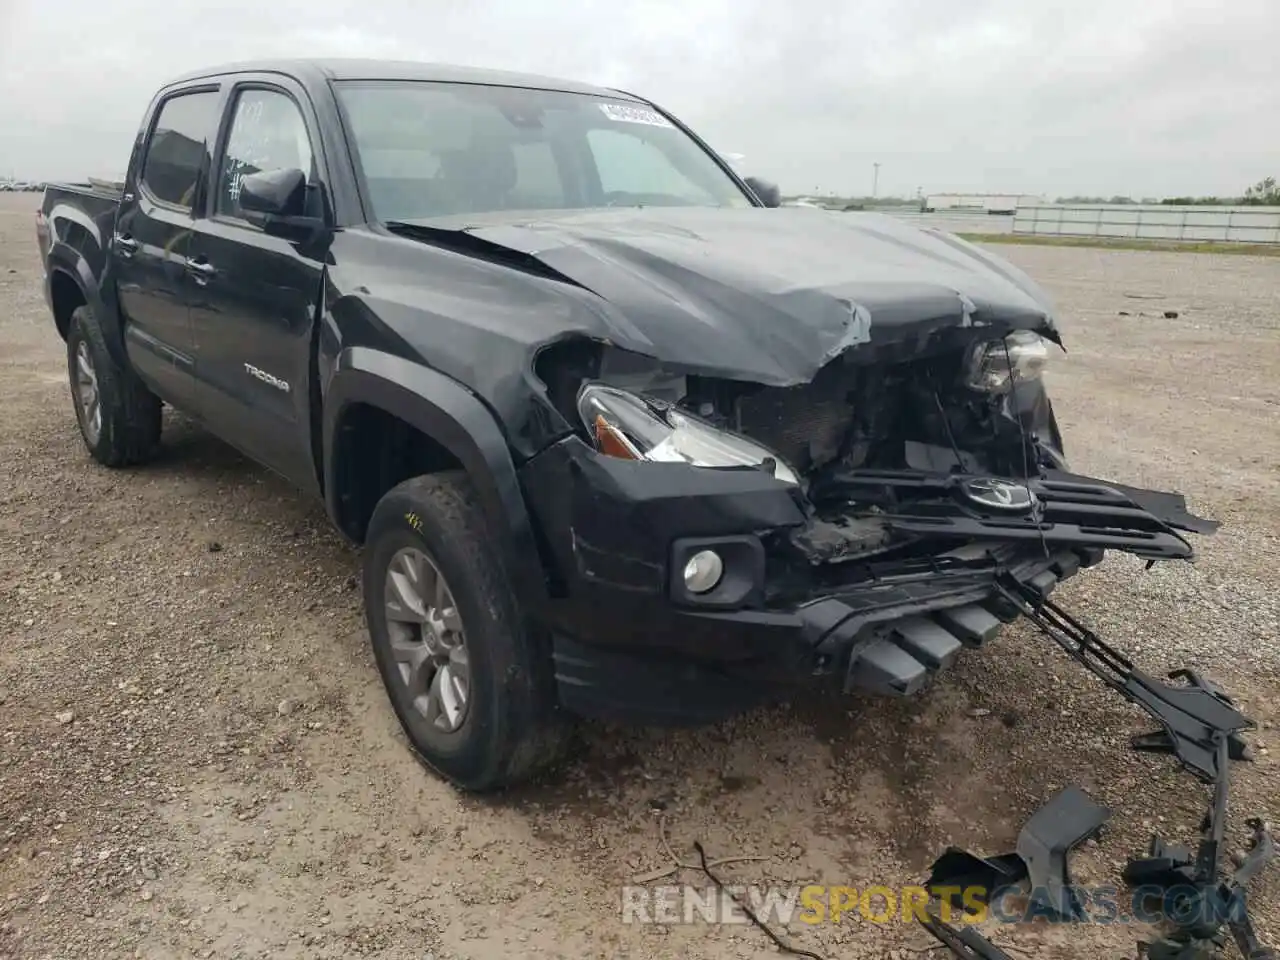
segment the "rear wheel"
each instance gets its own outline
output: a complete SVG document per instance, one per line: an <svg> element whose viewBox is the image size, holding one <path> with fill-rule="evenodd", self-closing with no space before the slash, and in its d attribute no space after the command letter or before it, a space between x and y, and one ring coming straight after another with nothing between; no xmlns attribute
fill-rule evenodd
<svg viewBox="0 0 1280 960"><path fill-rule="evenodd" d="M364 567L364 595L366 616L375 658L394 711L420 760L466 790L486 791L523 781L561 757L567 729L556 704L548 645L521 613L465 473L450 472L407 480L386 494L375 510L368 529Z"/></svg>
<svg viewBox="0 0 1280 960"><path fill-rule="evenodd" d="M108 351L104 335L95 316L88 306L80 306L71 315L67 339L68 370L75 413L85 445L95 460L107 466L118 467L143 463L152 458L158 449L161 430L162 402L144 386L130 370L119 367Z"/></svg>

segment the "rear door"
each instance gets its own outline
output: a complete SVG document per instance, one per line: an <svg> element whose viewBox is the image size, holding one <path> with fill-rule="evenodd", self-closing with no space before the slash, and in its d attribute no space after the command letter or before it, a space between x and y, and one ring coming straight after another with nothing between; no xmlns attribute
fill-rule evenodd
<svg viewBox="0 0 1280 960"><path fill-rule="evenodd" d="M196 360L195 369L198 412L213 430L306 490L318 490L317 470L311 452L310 395L313 331L321 296L326 247L318 248L266 233L245 218L238 206L239 182L245 174L275 169L301 168L313 190L322 182L324 166L316 148L320 141L312 109L302 88L278 77L241 77L231 91L205 217L196 223L189 251L197 274L190 301Z"/></svg>
<svg viewBox="0 0 1280 960"><path fill-rule="evenodd" d="M220 88L215 84L177 90L166 94L157 105L139 155L131 166L112 240L112 260L125 327L126 350L133 368L158 395L173 405L189 410L193 400L193 345L187 300L189 285L187 262L194 212L201 201L220 112Z"/></svg>

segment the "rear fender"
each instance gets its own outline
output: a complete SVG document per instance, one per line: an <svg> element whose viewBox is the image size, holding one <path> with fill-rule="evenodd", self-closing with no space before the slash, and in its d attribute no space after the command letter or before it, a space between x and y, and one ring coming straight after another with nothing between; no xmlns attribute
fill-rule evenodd
<svg viewBox="0 0 1280 960"><path fill-rule="evenodd" d="M108 350L115 362L123 369L128 368L118 309L113 301L104 295L93 266L85 253L65 241L55 241L49 250L46 263L46 295L52 312L53 309L52 286L55 274L63 274L75 283L84 302L90 307L104 334Z"/></svg>

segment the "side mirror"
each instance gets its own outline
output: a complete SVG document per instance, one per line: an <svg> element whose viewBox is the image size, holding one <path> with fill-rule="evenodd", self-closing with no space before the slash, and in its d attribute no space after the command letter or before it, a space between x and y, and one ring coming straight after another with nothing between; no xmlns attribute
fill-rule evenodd
<svg viewBox="0 0 1280 960"><path fill-rule="evenodd" d="M306 184L305 173L295 168L261 171L243 176L240 182L238 202L242 211L272 217L300 216L304 213Z"/></svg>
<svg viewBox="0 0 1280 960"><path fill-rule="evenodd" d="M779 187L772 182L755 177L747 177L744 181L765 207L775 208L781 206L781 196Z"/></svg>
<svg viewBox="0 0 1280 960"><path fill-rule="evenodd" d="M240 181L238 203L241 211L250 221L259 225L265 233L295 239L313 238L325 226L323 217L312 215L309 211L309 190L305 174L297 167L262 171L246 175Z"/></svg>

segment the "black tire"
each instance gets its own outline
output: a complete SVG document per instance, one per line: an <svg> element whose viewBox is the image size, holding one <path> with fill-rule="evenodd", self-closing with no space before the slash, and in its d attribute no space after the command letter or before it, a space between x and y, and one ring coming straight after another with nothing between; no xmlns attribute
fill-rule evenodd
<svg viewBox="0 0 1280 960"><path fill-rule="evenodd" d="M569 727L556 702L549 645L541 633L522 614L465 472L453 471L410 479L390 490L376 506L366 536L363 579L366 619L378 668L395 712L419 760L466 791L484 792L516 784L553 765L563 754ZM394 658L386 608L386 590L392 562L407 547L424 552L446 582L461 619L469 664L469 702L458 730L441 733L418 708Z"/></svg>
<svg viewBox="0 0 1280 960"><path fill-rule="evenodd" d="M162 421L162 402L142 384L131 370L121 368L108 353L104 333L89 306L81 306L72 313L67 336L68 373L76 418L86 447L96 461L110 467L122 467L144 463L153 458L159 447ZM98 428L94 429L87 410L79 394L80 367L78 355L83 344L92 365L100 416Z"/></svg>

